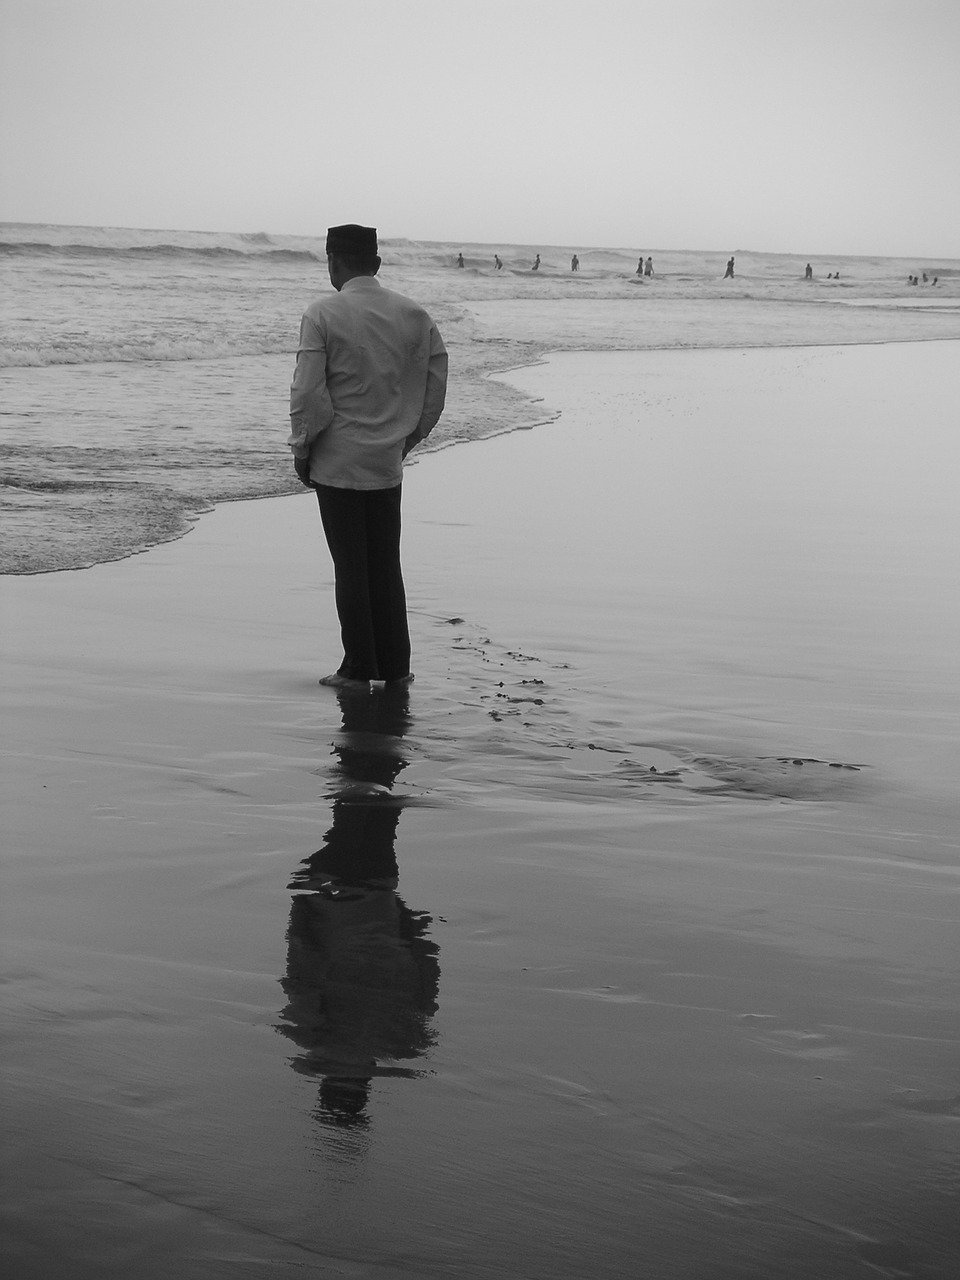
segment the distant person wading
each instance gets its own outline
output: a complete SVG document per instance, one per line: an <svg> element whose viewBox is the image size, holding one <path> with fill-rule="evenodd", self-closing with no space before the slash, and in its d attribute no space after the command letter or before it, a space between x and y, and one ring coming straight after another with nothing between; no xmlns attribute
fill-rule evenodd
<svg viewBox="0 0 960 1280"><path fill-rule="evenodd" d="M381 286L375 277L381 265L375 229L351 224L329 228L326 243L329 278L337 293L317 299L304 313L290 402L291 432L289 441L298 478L317 493L323 529L335 568L335 595L344 652L338 671L321 679L320 684L369 691L371 680L400 685L410 681L410 643L400 557L402 460L430 432L444 409L448 355L435 325L421 306Z"/></svg>

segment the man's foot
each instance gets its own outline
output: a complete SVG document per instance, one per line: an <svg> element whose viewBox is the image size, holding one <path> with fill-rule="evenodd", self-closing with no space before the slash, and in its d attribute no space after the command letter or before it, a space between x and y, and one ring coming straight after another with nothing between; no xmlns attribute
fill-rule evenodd
<svg viewBox="0 0 960 1280"><path fill-rule="evenodd" d="M338 673L333 673L319 679L319 685L345 690L360 692L370 692L370 681L349 678Z"/></svg>
<svg viewBox="0 0 960 1280"><path fill-rule="evenodd" d="M386 689L396 688L400 688L408 686L413 683L415 678L413 673L409 673L404 676L385 681L384 685Z"/></svg>

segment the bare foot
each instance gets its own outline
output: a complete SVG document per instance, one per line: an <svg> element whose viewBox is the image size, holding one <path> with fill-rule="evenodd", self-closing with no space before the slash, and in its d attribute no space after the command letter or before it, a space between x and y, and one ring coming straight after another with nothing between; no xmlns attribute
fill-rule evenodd
<svg viewBox="0 0 960 1280"><path fill-rule="evenodd" d="M370 681L349 678L338 673L333 673L319 679L319 685L345 690L350 690L358 692L370 692Z"/></svg>

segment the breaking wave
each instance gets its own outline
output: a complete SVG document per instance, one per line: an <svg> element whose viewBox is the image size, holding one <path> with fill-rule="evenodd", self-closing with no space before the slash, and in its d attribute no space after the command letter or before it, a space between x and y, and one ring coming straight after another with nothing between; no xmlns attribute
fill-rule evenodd
<svg viewBox="0 0 960 1280"><path fill-rule="evenodd" d="M326 261L324 256L312 250L270 246L251 243L249 249L224 245L202 245L194 246L165 243L136 245L124 247L76 243L52 244L40 241L0 241L0 254L7 256L36 256L41 255L72 258L106 258L121 259L168 258L237 259L266 258L275 261Z"/></svg>
<svg viewBox="0 0 960 1280"><path fill-rule="evenodd" d="M81 337L74 341L63 341L41 348L35 345L15 343L0 344L0 368L38 368L52 366L157 361L170 362L225 359L246 356L291 354L290 339L272 341L267 339L245 341L175 340L159 335L139 342L93 341Z"/></svg>

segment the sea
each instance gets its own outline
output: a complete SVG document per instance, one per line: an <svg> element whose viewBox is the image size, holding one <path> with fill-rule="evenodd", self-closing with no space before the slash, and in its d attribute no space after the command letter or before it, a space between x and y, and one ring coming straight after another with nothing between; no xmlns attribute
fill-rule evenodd
<svg viewBox="0 0 960 1280"><path fill-rule="evenodd" d="M184 534L200 514L220 501L297 492L286 447L288 389L296 352L300 315L315 295L328 288L323 237L0 223L0 524L0 573L34 573L79 568L127 556ZM518 392L486 383L486 373L533 362L552 344L548 341L511 342L475 332L463 301L536 297L562 286L565 296L630 296L638 249L579 249L581 272L569 275L571 248L543 249L540 273L533 276L534 246L458 245L384 239L382 279L428 304L448 341L454 373L445 416L427 446L435 448L531 425L539 416ZM726 254L672 253L655 260L670 273L673 288L692 296L723 270ZM795 255L741 255L758 289L801 276L804 261ZM860 259L855 270L877 283L906 277L907 261ZM930 272L960 276L954 264L930 264ZM914 299L929 308L939 301L930 290ZM492 267L495 249L505 262L502 274ZM462 250L467 269L454 269Z"/></svg>
<svg viewBox="0 0 960 1280"><path fill-rule="evenodd" d="M0 518L3 528L0 573L31 573L78 568L121 558L184 534L200 513L223 501L297 492L287 448L289 388L302 312L317 294L329 289L323 237L308 237L0 223ZM454 265L457 247L393 239L381 243L383 282L402 289L413 274L412 291L443 324L444 336L463 316L447 299L442 284ZM521 422L493 405L482 411L453 397L429 448L501 432ZM527 269L531 251L502 248L510 275ZM508 354L493 362L501 367L522 362L522 356ZM628 257L614 253L604 259L627 270Z"/></svg>
<svg viewBox="0 0 960 1280"><path fill-rule="evenodd" d="M28 573L78 567L117 558L181 535L201 512L220 500L294 491L285 439L286 404L300 315L326 274L322 242L279 241L266 235L224 235L68 227L7 225L0 228L0 248L5 294L0 366L2 417L0 510L5 530L0 571Z"/></svg>

